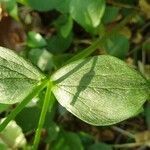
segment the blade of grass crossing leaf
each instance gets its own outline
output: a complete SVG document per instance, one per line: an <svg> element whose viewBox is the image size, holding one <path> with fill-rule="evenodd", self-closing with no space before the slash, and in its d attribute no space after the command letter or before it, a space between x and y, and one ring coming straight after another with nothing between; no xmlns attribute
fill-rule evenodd
<svg viewBox="0 0 150 150"><path fill-rule="evenodd" d="M99 38L99 40L98 38L95 42L94 41L92 45L82 51L75 55L64 64L68 64L74 61L85 58L88 56L98 48L104 39Z"/></svg>
<svg viewBox="0 0 150 150"><path fill-rule="evenodd" d="M67 64L80 59L84 59L85 58L91 54L98 48L103 46L103 44L109 36L112 36L112 34L116 34L116 32L118 32L124 25L125 27L125 24L129 22L129 20L133 18L134 17L136 13L134 12L135 13L131 14L128 16L115 27L111 32L107 33L102 37L97 39L96 41L92 43L92 45L87 48L86 48L82 51L73 56L72 58L68 60L65 64Z"/></svg>
<svg viewBox="0 0 150 150"><path fill-rule="evenodd" d="M3 47L0 47L0 103L5 104L13 104L19 102L20 102L28 95L32 92L32 91L45 77L40 71L31 64L18 55L14 52L10 50Z"/></svg>
<svg viewBox="0 0 150 150"><path fill-rule="evenodd" d="M21 103L10 113L7 117L0 125L0 131L2 131L12 119L14 119L19 112L29 103L32 99L33 98L46 86L48 81L46 80L44 81L39 85L36 87L35 88Z"/></svg>
<svg viewBox="0 0 150 150"><path fill-rule="evenodd" d="M76 61L69 64L57 71L51 78L55 85L52 90L57 99L60 104L73 114L82 120L90 124L95 125L109 125L114 124L134 116L138 114L142 110L142 106L148 98L149 94L149 85L147 81L143 76L133 69L129 67L126 63L114 57L105 55L95 56L94 57Z"/></svg>

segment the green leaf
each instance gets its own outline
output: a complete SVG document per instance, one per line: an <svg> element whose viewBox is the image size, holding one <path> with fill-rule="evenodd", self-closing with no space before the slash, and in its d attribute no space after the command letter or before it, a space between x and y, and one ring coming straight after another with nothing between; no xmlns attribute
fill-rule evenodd
<svg viewBox="0 0 150 150"><path fill-rule="evenodd" d="M80 138L85 149L86 149L91 145L94 143L94 138L91 134L90 136L90 132L89 134L85 132L82 131L78 134Z"/></svg>
<svg viewBox="0 0 150 150"><path fill-rule="evenodd" d="M29 33L28 31L27 44L28 46L32 48L43 47L47 45L46 40L38 33L31 31Z"/></svg>
<svg viewBox="0 0 150 150"><path fill-rule="evenodd" d="M52 149L55 150L63 150L61 149L66 150L83 150L83 147L80 139L78 135L72 132L66 132L62 131L59 135L56 141L52 146Z"/></svg>
<svg viewBox="0 0 150 150"><path fill-rule="evenodd" d="M137 72L131 68L124 62L112 56L103 55L101 56L97 56L83 60L76 61L64 67L59 70L53 75L51 79L55 85L52 90L59 103L63 106L69 111L76 116L82 120L90 124L95 125L109 125L114 124L136 115L141 109L143 104L148 97L149 93L149 86L146 79Z"/></svg>
<svg viewBox="0 0 150 150"><path fill-rule="evenodd" d="M17 102L21 102L28 94L32 92L32 91L41 81L41 80L45 78L43 74L42 74L29 63L10 50L2 47L0 47L0 79L0 103L5 104L13 104Z"/></svg>
<svg viewBox="0 0 150 150"><path fill-rule="evenodd" d="M60 30L61 34L64 38L68 37L71 32L73 26L73 22L72 17L69 16L67 19L67 22L63 25L62 25Z"/></svg>
<svg viewBox="0 0 150 150"><path fill-rule="evenodd" d="M36 129L37 127L40 114L40 110L41 111L38 107L26 107L16 116L15 120L18 125L22 128L23 132L28 132Z"/></svg>
<svg viewBox="0 0 150 150"><path fill-rule="evenodd" d="M23 5L27 5L27 0L17 0L17 2Z"/></svg>
<svg viewBox="0 0 150 150"><path fill-rule="evenodd" d="M47 49L53 54L60 54L67 50L70 46L72 42L73 36L73 34L71 33L65 38L61 36L63 35L58 34L49 38L47 41L48 45L47 44Z"/></svg>
<svg viewBox="0 0 150 150"><path fill-rule="evenodd" d="M55 140L57 140L60 130L60 128L56 123L52 122L50 124L49 122L49 127L47 131L48 133L46 140L46 142L51 142Z"/></svg>
<svg viewBox="0 0 150 150"><path fill-rule="evenodd" d="M36 102L35 106L30 106L30 107L28 106L23 109L16 117L15 120L18 125L22 128L23 132L26 132L24 133L34 130L36 130L37 126L38 126L39 118L41 111L43 104L42 106L44 99L44 95L45 93L42 94L43 97L39 99L40 98L37 98L38 102L40 101L42 103L40 107ZM46 115L44 126L43 128L47 128L51 127L51 124L55 111L53 108L52 111L48 111ZM54 100L52 100L52 103L54 103Z"/></svg>
<svg viewBox="0 0 150 150"><path fill-rule="evenodd" d="M32 8L39 11L47 11L52 10L55 6L55 0L43 0L45 1L41 0L25 0L28 5Z"/></svg>
<svg viewBox="0 0 150 150"><path fill-rule="evenodd" d="M18 13L18 9L17 2L13 9L9 11L10 16L12 16L15 20L19 21Z"/></svg>
<svg viewBox="0 0 150 150"><path fill-rule="evenodd" d="M104 143L96 143L88 147L88 150L113 150L112 147Z"/></svg>
<svg viewBox="0 0 150 150"><path fill-rule="evenodd" d="M106 24L111 22L115 20L116 19L119 12L119 8L112 6L107 6L105 10L104 17L103 15L102 21Z"/></svg>
<svg viewBox="0 0 150 150"><path fill-rule="evenodd" d="M77 21L81 26L88 30L91 28L93 28L97 27L100 23L102 17L104 13L105 7L105 0L71 0L70 5L70 13L73 19Z"/></svg>
<svg viewBox="0 0 150 150"><path fill-rule="evenodd" d="M19 20L18 15L18 9L16 0L1 0L0 2L1 2L5 5L6 9L10 16L12 16L14 19Z"/></svg>
<svg viewBox="0 0 150 150"><path fill-rule="evenodd" d="M63 38L67 38L71 33L73 25L73 20L71 16L64 14L62 15L60 15L54 22L55 27L57 30L59 35L60 34Z"/></svg>
<svg viewBox="0 0 150 150"><path fill-rule="evenodd" d="M50 53L45 49L31 49L29 53L29 58L33 64L37 65L42 71L52 71L53 67L54 69L53 55Z"/></svg>
<svg viewBox="0 0 150 150"><path fill-rule="evenodd" d="M70 0L54 0L56 3L55 9L59 11L64 14L69 13L69 8Z"/></svg>
<svg viewBox="0 0 150 150"><path fill-rule="evenodd" d="M129 49L129 43L128 39L124 36L118 33L114 34L113 34L105 40L104 44L103 42L104 47L108 53L109 54L115 56L119 58L124 59Z"/></svg>
<svg viewBox="0 0 150 150"><path fill-rule="evenodd" d="M23 3L26 3L31 7L36 10L41 11L49 11L55 9L61 12L62 13L68 13L69 11L69 6L70 0L43 0L45 1L41 0L36 1L38 0L24 0L25 2Z"/></svg>

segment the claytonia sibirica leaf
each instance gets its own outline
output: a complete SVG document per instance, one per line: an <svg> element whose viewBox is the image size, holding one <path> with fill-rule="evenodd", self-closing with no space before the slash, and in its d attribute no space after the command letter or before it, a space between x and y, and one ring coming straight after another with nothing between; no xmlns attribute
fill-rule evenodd
<svg viewBox="0 0 150 150"><path fill-rule="evenodd" d="M128 66L127 64L120 60L112 56L107 56L103 55L101 56L97 56L90 58L73 62L73 63L67 65L56 72L51 78L55 85L52 89L53 92L60 104L73 114L82 120L90 124L95 125L110 125L119 122L136 115L142 108L142 106L148 97L149 93L149 86L147 80L141 75L136 71Z"/></svg>
<svg viewBox="0 0 150 150"><path fill-rule="evenodd" d="M35 68L29 63L19 56L12 51L8 49L1 47L0 48L0 103L7 104L12 104L17 102L21 102L24 98L32 92L35 87L36 86L41 83L41 80L45 78L43 74L42 74Z"/></svg>

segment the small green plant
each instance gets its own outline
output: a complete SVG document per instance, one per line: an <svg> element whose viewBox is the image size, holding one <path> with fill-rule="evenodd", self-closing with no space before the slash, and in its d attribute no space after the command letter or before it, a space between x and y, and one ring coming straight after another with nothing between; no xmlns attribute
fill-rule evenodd
<svg viewBox="0 0 150 150"><path fill-rule="evenodd" d="M48 77L43 74L37 69L25 60L10 50L2 47L0 49L0 72L1 76L0 83L0 104L11 104L20 103L7 117L0 125L0 131L2 131L12 119L14 119L17 114L42 90L46 87L46 92L41 114L40 117L38 127L36 131L35 140L34 139L33 149L36 150L38 146L43 125L48 108L52 108L53 103L52 100L52 92L60 104L64 107L70 112L82 120L90 124L98 126L104 126L114 124L134 116L142 111L142 107L145 102L149 97L149 89L150 85L148 81L141 74L135 70L131 68L125 63L119 59L112 56L106 55L96 56L88 58L83 59L82 55L78 55L74 56L71 60L77 60L72 62L68 61L69 63L57 71L49 77Z"/></svg>
<svg viewBox="0 0 150 150"><path fill-rule="evenodd" d="M140 146L149 146L149 139L145 138L140 141L138 134L138 130L142 131L150 128L150 103L146 102L149 98L150 90L148 52L150 48L150 42L149 35L147 31L149 26L149 15L150 5L147 0L53 0L0 0L0 45L4 46L0 49L0 114L2 118L0 124L0 150L14 149L21 148L25 150L34 150L42 148L48 150L81 150L85 149L92 150L98 149L111 150L114 148L124 148ZM15 50L32 63L30 63L12 51L3 47L8 47ZM66 109L80 119L87 123L81 122L71 115L67 113ZM110 130L110 135L115 135L114 139L109 137L105 140L105 136ZM128 66L124 61L137 68L140 72ZM123 138L116 140L119 135L116 131L121 133ZM125 120L135 116L134 120ZM109 130L106 134L102 134L105 130ZM137 126L136 119L140 119ZM57 101L65 108L60 107ZM95 127L93 126L107 126L105 127ZM40 69L35 68L32 64L38 67ZM147 136L144 131L142 134ZM34 130L36 134L34 138ZM120 124L112 125L121 122ZM136 116L139 112L141 114ZM127 143L134 141L134 143ZM89 56L97 55L93 57Z"/></svg>

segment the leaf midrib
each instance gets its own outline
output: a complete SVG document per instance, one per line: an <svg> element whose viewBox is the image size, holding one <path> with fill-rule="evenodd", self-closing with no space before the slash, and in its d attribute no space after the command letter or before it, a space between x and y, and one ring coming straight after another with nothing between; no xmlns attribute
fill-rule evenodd
<svg viewBox="0 0 150 150"><path fill-rule="evenodd" d="M20 67L23 67L28 70L30 73L33 73L34 75L37 76L37 74L35 72L33 72L33 69L31 70L28 69L25 65L19 63L16 63L17 62L11 61L10 59L9 62L11 62L13 64L20 66ZM5 61L8 62L8 60L5 58L4 57L0 56L0 58ZM10 68L7 66L8 67L7 69L10 69L11 70ZM0 65L0 66L3 66L4 67L3 65ZM19 73L18 71L17 73ZM22 75L24 75L22 74ZM18 56L19 57L19 56ZM9 63L8 63L9 64ZM29 65L29 64L28 65ZM6 66L5 66L6 67Z"/></svg>
<svg viewBox="0 0 150 150"><path fill-rule="evenodd" d="M64 88L60 87L60 89L61 89L74 96L74 94L69 91L68 91L65 89ZM93 113L95 114L95 112L94 111L91 111L91 109L89 108L89 106L84 103L82 100L81 101L82 104L86 105L89 109L88 111L92 112ZM109 121L108 120L110 120L111 123L112 119L108 118L106 116L105 117L103 117L103 120ZM79 95L79 98L87 101L87 100L91 100L87 98L84 98ZM68 108L68 109L71 109L68 107L68 105L64 105L64 107ZM78 111L78 113L82 114ZM77 109L78 110L78 109ZM103 113L104 113L104 112ZM97 115L97 114L96 114ZM82 116L82 115L81 115ZM101 116L102 117L102 116ZM115 122L115 121L114 121Z"/></svg>
<svg viewBox="0 0 150 150"><path fill-rule="evenodd" d="M33 78L30 78L25 75L21 73L16 71L17 70L13 70L7 66L7 67L0 64L0 66L1 66L6 69L11 70L9 71L14 72L22 76L22 77L19 78L21 79L25 79L25 78L28 79L37 81L39 81ZM0 77L0 79L6 79L10 77L3 77L5 78ZM10 78L14 79L13 78L15 79L19 77L15 77L11 76ZM22 78L23 76L24 78Z"/></svg>

